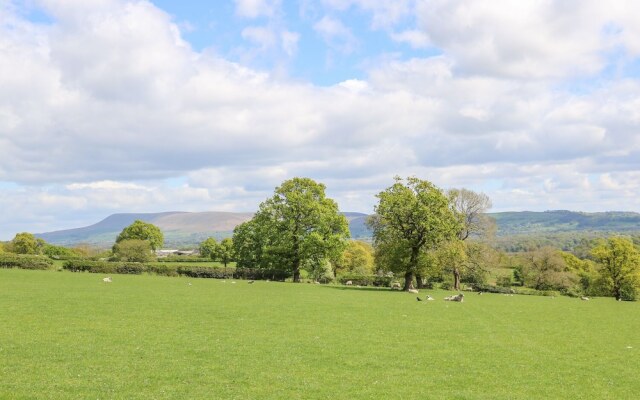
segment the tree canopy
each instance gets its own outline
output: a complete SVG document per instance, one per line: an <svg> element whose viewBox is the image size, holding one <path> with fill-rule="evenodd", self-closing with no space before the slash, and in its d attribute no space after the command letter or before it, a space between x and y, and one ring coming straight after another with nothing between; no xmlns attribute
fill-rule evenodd
<svg viewBox="0 0 640 400"><path fill-rule="evenodd" d="M339 213L337 203L333 200L325 196L325 186L308 178L294 178L284 182L276 188L273 196L260 204L258 211L252 220L237 227L234 231L234 241L239 263L243 266L284 268L292 272L294 282L300 282L300 268L307 263L316 263L322 260L336 260L340 255L349 236L347 219Z"/></svg>
<svg viewBox="0 0 640 400"><path fill-rule="evenodd" d="M34 235L30 233L26 232L22 232L15 235L15 236L11 243L11 248L14 253L19 254L38 254L41 248L44 244L44 241L36 239Z"/></svg>
<svg viewBox="0 0 640 400"><path fill-rule="evenodd" d="M140 220L136 220L130 225L124 228L123 230L116 239L116 244L124 240L128 240L135 239L148 241L152 250L154 251L161 248L164 241L164 237L162 231L155 225Z"/></svg>
<svg viewBox="0 0 640 400"><path fill-rule="evenodd" d="M623 237L612 237L601 243L592 249L591 254L598 264L600 268L600 272L614 297L619 300L635 300L637 291L640 284L640 254L631 240Z"/></svg>
<svg viewBox="0 0 640 400"><path fill-rule="evenodd" d="M439 188L428 181L410 177L405 180L397 176L393 185L377 195L379 202L375 207L375 214L369 221L370 226L373 230L377 259L393 272L404 273L405 279L404 290L410 289L415 275L419 270L421 262L425 260L427 251L434 248L438 244L455 238L460 230L460 222L455 212L451 207L448 199Z"/></svg>

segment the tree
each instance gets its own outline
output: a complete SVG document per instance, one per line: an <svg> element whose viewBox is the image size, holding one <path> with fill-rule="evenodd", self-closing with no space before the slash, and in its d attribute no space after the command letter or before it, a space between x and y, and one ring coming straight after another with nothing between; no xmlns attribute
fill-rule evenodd
<svg viewBox="0 0 640 400"><path fill-rule="evenodd" d="M591 254L600 267L600 272L613 296L618 300L634 300L636 292L640 284L639 276L640 272L640 255L638 251L631 240L623 237L612 237L604 242L602 242L592 249Z"/></svg>
<svg viewBox="0 0 640 400"><path fill-rule="evenodd" d="M203 257L214 259L219 245L215 238L209 237L200 244L199 249L200 255Z"/></svg>
<svg viewBox="0 0 640 400"><path fill-rule="evenodd" d="M226 273L227 266L235 257L235 253L233 244L233 240L230 238L224 238L221 242L217 247L213 256L216 260L223 263L225 271L225 277Z"/></svg>
<svg viewBox="0 0 640 400"><path fill-rule="evenodd" d="M373 248L368 243L354 240L348 242L340 258L335 265L335 274L345 274L368 275L372 274L374 271L374 259Z"/></svg>
<svg viewBox="0 0 640 400"><path fill-rule="evenodd" d="M136 220L130 225L123 229L116 239L116 243L126 240L135 239L148 241L152 251L162 248L164 238L161 229L152 224L144 222L140 220Z"/></svg>
<svg viewBox="0 0 640 400"><path fill-rule="evenodd" d="M152 252L150 243L148 240L132 239L125 239L115 244L113 249L116 260L130 262L146 262L150 261L154 258Z"/></svg>
<svg viewBox="0 0 640 400"><path fill-rule="evenodd" d="M492 206L490 198L485 193L477 193L467 189L451 189L446 193L452 206L458 215L461 221L458 237L461 240L465 240L471 237L478 237L489 236L495 232L495 221L485 214Z"/></svg>
<svg viewBox="0 0 640 400"><path fill-rule="evenodd" d="M325 186L308 178L293 178L282 183L275 191L273 196L262 203L253 219L234 231L234 241L242 263L251 262L258 266L276 266L291 270L294 282L300 282L300 269L308 260L336 260L341 253L349 236L347 219L339 213L337 203L325 196Z"/></svg>
<svg viewBox="0 0 640 400"><path fill-rule="evenodd" d="M521 271L524 284L537 290L566 290L575 284L576 276L568 268L560 251L550 246L546 246L536 250L526 253L523 257L524 261L522 265Z"/></svg>
<svg viewBox="0 0 640 400"><path fill-rule="evenodd" d="M443 270L452 273L454 278L454 290L460 290L460 285L462 272L466 270L468 262L467 250L464 241L457 239L453 239L442 244L435 252L435 258Z"/></svg>
<svg viewBox="0 0 640 400"><path fill-rule="evenodd" d="M440 243L455 238L460 229L458 218L450 206L448 199L441 190L430 182L413 177L409 177L406 181L397 176L393 185L377 195L379 202L375 207L375 215L368 221L373 232L377 258L383 266L394 272L404 273L405 281L404 290L409 290L412 286L414 276L419 270L421 262L425 260L426 252Z"/></svg>
<svg viewBox="0 0 640 400"><path fill-rule="evenodd" d="M15 236L11 243L11 247L13 252L17 254L38 254L43 241L41 242L38 241L32 233L23 232L15 235Z"/></svg>

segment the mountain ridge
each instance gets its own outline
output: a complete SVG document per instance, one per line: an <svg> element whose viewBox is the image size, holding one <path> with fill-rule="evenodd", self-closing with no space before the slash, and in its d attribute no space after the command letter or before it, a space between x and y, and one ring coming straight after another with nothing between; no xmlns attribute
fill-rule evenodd
<svg viewBox="0 0 640 400"><path fill-rule="evenodd" d="M219 211L197 212L171 211L158 213L121 213L113 214L94 224L85 227L35 234L51 244L72 245L83 243L104 247L111 246L122 229L137 219L156 225L162 230L165 236L165 247L193 246L210 236L219 239L231 236L235 226L252 218L253 212L225 212ZM609 211L592 213L564 210L549 210L544 212L528 211L514 211L487 213L496 220L498 236L537 234L549 234L567 232L616 232L621 233L640 232L640 212ZM352 237L358 239L371 239L371 233L366 224L368 214L356 212L343 212L348 221Z"/></svg>

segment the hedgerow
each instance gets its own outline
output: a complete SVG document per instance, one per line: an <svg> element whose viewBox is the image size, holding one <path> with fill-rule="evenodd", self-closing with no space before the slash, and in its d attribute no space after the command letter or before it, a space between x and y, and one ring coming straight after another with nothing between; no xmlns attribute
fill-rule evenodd
<svg viewBox="0 0 640 400"><path fill-rule="evenodd" d="M0 268L16 268L34 270L45 270L51 268L53 265L53 261L47 257L33 255L11 254L2 254L0 257Z"/></svg>

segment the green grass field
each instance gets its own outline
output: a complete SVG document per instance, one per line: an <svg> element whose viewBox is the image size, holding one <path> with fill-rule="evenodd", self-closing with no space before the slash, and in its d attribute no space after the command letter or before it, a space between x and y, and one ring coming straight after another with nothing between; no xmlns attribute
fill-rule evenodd
<svg viewBox="0 0 640 400"><path fill-rule="evenodd" d="M438 301L417 303L414 295L386 290L272 282L238 283L152 276L114 275L111 285L101 282L102 275L48 271L0 270L0 399L478 399L640 399L640 305L606 299L585 300L529 296L467 295L464 304L441 301L447 292L430 292Z"/></svg>

